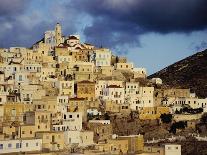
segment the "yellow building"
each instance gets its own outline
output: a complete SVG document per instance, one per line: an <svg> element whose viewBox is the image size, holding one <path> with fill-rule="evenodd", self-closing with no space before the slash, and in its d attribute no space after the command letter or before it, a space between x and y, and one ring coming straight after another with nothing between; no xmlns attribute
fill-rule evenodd
<svg viewBox="0 0 207 155"><path fill-rule="evenodd" d="M1 103L0 106L0 123L4 122L3 121L4 113L4 107Z"/></svg>
<svg viewBox="0 0 207 155"><path fill-rule="evenodd" d="M101 153L100 154L104 153L107 154L119 155L126 154L128 153L128 140L114 139L110 140L109 140L104 143L98 143L95 147L96 151L100 153L97 154Z"/></svg>
<svg viewBox="0 0 207 155"><path fill-rule="evenodd" d="M35 126L33 125L21 125L21 124L17 122L13 122L9 125L4 125L3 128L3 133L5 138L15 139L18 138L34 138L35 136L35 129L34 131Z"/></svg>
<svg viewBox="0 0 207 155"><path fill-rule="evenodd" d="M4 106L4 116L3 118L4 122L14 121L18 121L23 122L23 116L26 111L34 110L33 109L33 105L31 105L20 103L14 102L12 103L6 103L2 106Z"/></svg>
<svg viewBox="0 0 207 155"><path fill-rule="evenodd" d="M101 103L100 102L102 101L95 99L97 100L91 101L90 100L88 106L89 104L89 108L95 109L99 109Z"/></svg>
<svg viewBox="0 0 207 155"><path fill-rule="evenodd" d="M56 85L59 90L59 95L67 95L71 97L75 96L74 95L74 80L68 81L67 81L60 80L56 82Z"/></svg>
<svg viewBox="0 0 207 155"><path fill-rule="evenodd" d="M120 136L116 139L125 140L129 141L128 142L128 152L131 153L138 153L143 151L144 147L144 140L143 135L131 135L129 136Z"/></svg>
<svg viewBox="0 0 207 155"><path fill-rule="evenodd" d="M28 104L32 104L33 99L41 99L41 97L46 95L46 92L42 85L38 84L31 84L27 85L21 85L20 95L21 99L21 101Z"/></svg>
<svg viewBox="0 0 207 155"><path fill-rule="evenodd" d="M33 106L34 104L35 111L46 111L51 113L52 118L51 118L53 122L53 119L58 119L58 117L56 116L54 118L54 114L55 115L60 111L58 111L57 96L45 96L43 97L41 98L43 99L35 100L33 102Z"/></svg>
<svg viewBox="0 0 207 155"><path fill-rule="evenodd" d="M82 113L82 117L85 122L87 119L87 110L89 106L88 104L90 103L86 100L84 99L86 98L71 98L69 99L68 108L68 112L80 112Z"/></svg>
<svg viewBox="0 0 207 155"><path fill-rule="evenodd" d="M110 112L115 113L120 111L120 105L118 104L114 101L110 100L106 100L104 106L106 108L104 108L106 112Z"/></svg>
<svg viewBox="0 0 207 155"><path fill-rule="evenodd" d="M190 97L190 89L179 89L174 88L170 89L157 89L155 93L156 93L156 97L188 97L186 98Z"/></svg>
<svg viewBox="0 0 207 155"><path fill-rule="evenodd" d="M89 52L84 50L78 49L80 50L74 51L70 54L72 54L72 59L75 61L79 61L86 62L90 61L87 59L89 58L88 53Z"/></svg>
<svg viewBox="0 0 207 155"><path fill-rule="evenodd" d="M132 71L133 67L133 63L116 63L115 65L115 69L118 70Z"/></svg>
<svg viewBox="0 0 207 155"><path fill-rule="evenodd" d="M83 80L93 81L94 75L94 63L86 62L74 62L76 63L72 64L73 69L74 79L77 81L85 81Z"/></svg>
<svg viewBox="0 0 207 155"><path fill-rule="evenodd" d="M63 44L60 45L55 47L56 56L64 56L69 55L69 52L67 46L63 46L65 45Z"/></svg>
<svg viewBox="0 0 207 155"><path fill-rule="evenodd" d="M101 69L101 73L106 76L112 76L112 75L114 68L113 66L102 66Z"/></svg>
<svg viewBox="0 0 207 155"><path fill-rule="evenodd" d="M34 51L39 53L43 56L48 56L48 52L49 52L51 48L49 44L46 44L42 41L44 40L41 40L39 41L33 45L33 49Z"/></svg>
<svg viewBox="0 0 207 155"><path fill-rule="evenodd" d="M77 85L77 97L80 98L85 98L86 100L93 101L95 98L95 82L85 81L80 81L82 82L78 82Z"/></svg>
<svg viewBox="0 0 207 155"><path fill-rule="evenodd" d="M56 69L52 67L51 67L46 66L42 68L41 76L41 80L44 81L52 77L56 77Z"/></svg>
<svg viewBox="0 0 207 155"><path fill-rule="evenodd" d="M107 124L97 123L89 122L88 125L89 130L93 131L94 133L94 141L97 142L103 142L109 139L110 139L110 138L112 134L112 126L111 124Z"/></svg>
<svg viewBox="0 0 207 155"><path fill-rule="evenodd" d="M45 111L29 111L31 112L26 112L25 115L25 124L35 125L34 130L38 132L39 131L50 131L51 127L51 112Z"/></svg>
<svg viewBox="0 0 207 155"><path fill-rule="evenodd" d="M42 54L34 51L30 49L27 49L27 52L25 58L26 58L25 63L37 62L41 62L42 60Z"/></svg>
<svg viewBox="0 0 207 155"><path fill-rule="evenodd" d="M93 140L94 134L94 132L90 131L81 131L80 134L80 144L78 145L82 146L86 146L93 145L94 144Z"/></svg>
<svg viewBox="0 0 207 155"><path fill-rule="evenodd" d="M158 155L165 155L165 148L161 146L154 146L146 145L148 146L144 146L144 152L146 153Z"/></svg>
<svg viewBox="0 0 207 155"><path fill-rule="evenodd" d="M148 119L159 119L161 114L166 114L170 113L170 111L169 107L144 107L140 110L139 114L139 118L141 119L145 119L143 120Z"/></svg>
<svg viewBox="0 0 207 155"><path fill-rule="evenodd" d="M63 150L64 148L64 132L56 131L44 131L46 132L42 131L44 132L36 132L36 138L41 138L42 140L42 147L43 149L47 149L51 151L56 151Z"/></svg>

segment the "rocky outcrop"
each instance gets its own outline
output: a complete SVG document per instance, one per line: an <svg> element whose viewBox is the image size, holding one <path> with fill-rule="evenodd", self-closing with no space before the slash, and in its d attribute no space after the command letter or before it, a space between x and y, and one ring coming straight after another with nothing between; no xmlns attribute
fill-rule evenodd
<svg viewBox="0 0 207 155"><path fill-rule="evenodd" d="M207 97L207 49L205 50L197 53L193 55L175 63L149 76L148 78L152 78L157 77L161 78L163 81L164 87L184 88L190 88L192 92L196 93L198 97L203 97L203 98Z"/></svg>

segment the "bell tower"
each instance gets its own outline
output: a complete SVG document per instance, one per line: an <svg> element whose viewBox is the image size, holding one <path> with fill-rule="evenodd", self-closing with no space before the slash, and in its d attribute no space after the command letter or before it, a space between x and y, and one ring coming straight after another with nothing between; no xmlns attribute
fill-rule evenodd
<svg viewBox="0 0 207 155"><path fill-rule="evenodd" d="M55 27L55 36L56 46L58 46L62 41L62 33L61 26L58 22Z"/></svg>

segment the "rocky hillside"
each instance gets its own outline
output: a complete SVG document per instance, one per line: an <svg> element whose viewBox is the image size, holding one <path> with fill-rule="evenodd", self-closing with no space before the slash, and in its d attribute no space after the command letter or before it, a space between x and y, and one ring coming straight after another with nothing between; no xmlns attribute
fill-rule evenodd
<svg viewBox="0 0 207 155"><path fill-rule="evenodd" d="M148 78L158 77L162 79L164 84L164 87L186 88L190 88L192 92L194 92L200 97L207 97L207 49L205 50L197 53L193 55L175 63L165 68L160 71L149 76Z"/></svg>

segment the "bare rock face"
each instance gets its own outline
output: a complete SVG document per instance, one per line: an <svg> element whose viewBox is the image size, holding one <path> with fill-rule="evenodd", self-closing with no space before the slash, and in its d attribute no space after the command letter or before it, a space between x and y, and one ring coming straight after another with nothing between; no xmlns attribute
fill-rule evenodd
<svg viewBox="0 0 207 155"><path fill-rule="evenodd" d="M152 78L157 77L161 78L163 81L164 87L184 88L190 88L192 92L196 93L198 97L206 98L207 96L207 49L205 50L197 53L193 55L175 63L149 76L148 78Z"/></svg>

